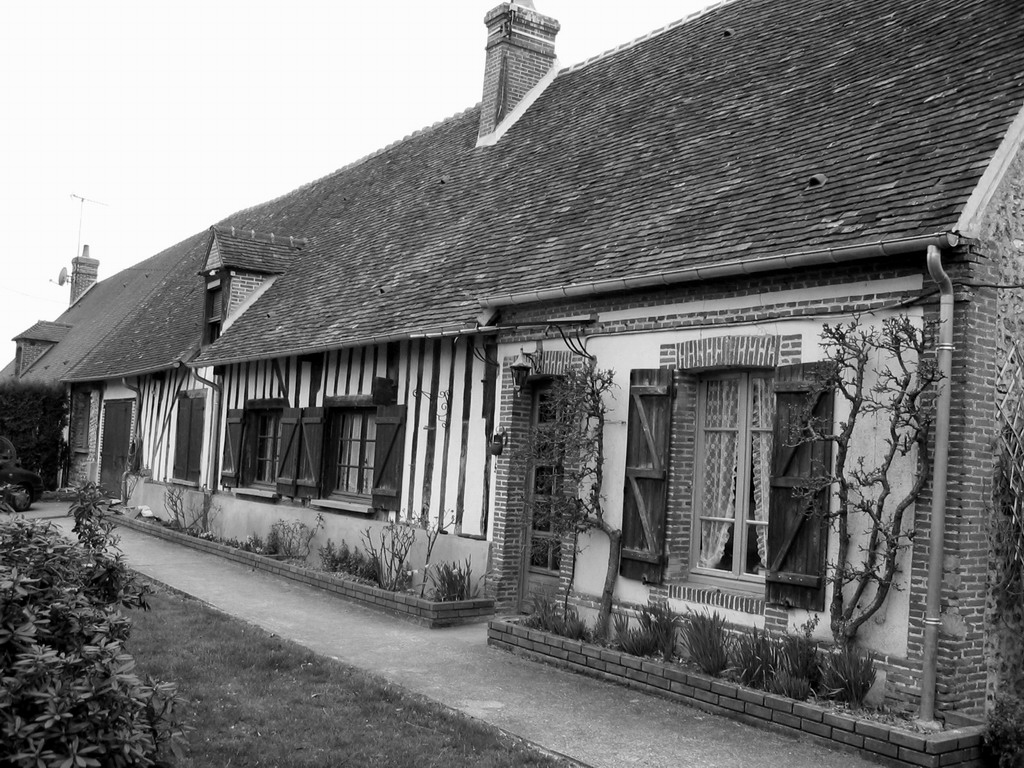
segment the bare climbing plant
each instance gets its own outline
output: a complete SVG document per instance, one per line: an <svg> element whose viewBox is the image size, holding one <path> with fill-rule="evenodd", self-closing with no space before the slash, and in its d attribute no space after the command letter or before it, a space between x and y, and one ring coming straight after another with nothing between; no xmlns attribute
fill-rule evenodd
<svg viewBox="0 0 1024 768"><path fill-rule="evenodd" d="M931 456L929 445L935 414L935 389L942 376L926 347L931 327L919 328L905 314L885 319L880 326L864 326L857 319L846 324L826 325L821 335L826 363L818 377L819 388L834 391L845 406L845 417L835 426L810 420L804 441L831 441L836 452L832 471L818 476L803 492L808 504L823 490L830 491L834 500L828 516L837 536L837 551L827 567L826 579L831 586L830 627L836 642L845 646L853 641L861 627L882 608L890 592L899 588L896 581L901 553L912 543L917 529L912 523L912 508L922 494L930 474ZM871 456L858 454L857 439L868 441L875 450ZM860 435L857 428L874 429L883 437L879 441Z"/></svg>

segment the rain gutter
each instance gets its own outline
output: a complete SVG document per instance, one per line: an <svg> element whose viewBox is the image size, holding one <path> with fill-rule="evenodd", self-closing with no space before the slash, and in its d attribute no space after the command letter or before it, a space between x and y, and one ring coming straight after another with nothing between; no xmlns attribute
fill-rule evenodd
<svg viewBox="0 0 1024 768"><path fill-rule="evenodd" d="M929 245L927 252L927 263L929 274L940 290L940 318L936 350L939 379L937 383L935 444L933 468L931 516L929 535L929 552L922 661L921 693L919 719L923 724L935 724L935 712L938 636L941 623L941 598L943 579L948 458L950 430L951 378L952 370L954 299L952 282L942 266L940 248Z"/></svg>
<svg viewBox="0 0 1024 768"><path fill-rule="evenodd" d="M418 331L406 331L392 334L372 335L343 342L298 348L285 352L263 352L247 355L204 360L199 362L193 360L187 364L192 368L229 365L266 359L314 354L338 349L358 347L421 338L436 338L497 333L497 328L481 328L475 325L453 324L444 326L438 326Z"/></svg>
<svg viewBox="0 0 1024 768"><path fill-rule="evenodd" d="M929 247L948 248L958 245L959 236L951 232L939 232L927 235L880 241L870 243L781 254L756 259L736 260L646 274L609 279L485 297L479 301L481 308L487 310L509 306L591 296L623 291L656 288L684 283L751 275L770 271L830 265L923 251Z"/></svg>

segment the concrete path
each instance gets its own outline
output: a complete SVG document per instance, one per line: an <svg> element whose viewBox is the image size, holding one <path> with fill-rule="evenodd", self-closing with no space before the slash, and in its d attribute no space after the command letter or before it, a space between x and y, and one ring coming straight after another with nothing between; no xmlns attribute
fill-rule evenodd
<svg viewBox="0 0 1024 768"><path fill-rule="evenodd" d="M876 764L804 739L750 726L640 692L563 671L487 647L485 624L432 630L377 613L324 592L128 529L120 528L121 546L131 566L145 575L326 656L382 676L388 680L590 767L698 768L706 766L812 768L831 766L869 767ZM71 524L64 503L36 504L27 516L51 519L70 534Z"/></svg>

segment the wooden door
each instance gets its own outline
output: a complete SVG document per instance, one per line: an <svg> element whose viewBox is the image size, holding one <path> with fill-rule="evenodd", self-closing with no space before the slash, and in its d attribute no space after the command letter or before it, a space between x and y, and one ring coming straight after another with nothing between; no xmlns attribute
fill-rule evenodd
<svg viewBox="0 0 1024 768"><path fill-rule="evenodd" d="M101 451L100 484L112 498L120 498L122 477L127 468L131 441L132 400L112 400L104 403L104 419Z"/></svg>
<svg viewBox="0 0 1024 768"><path fill-rule="evenodd" d="M545 595L553 597L558 593L561 564L561 537L554 529L549 511L551 498L561 490L562 468L560 462L535 462L528 472L525 499L525 520L524 547L519 609L523 612L531 612L536 596ZM537 428L553 417L548 405L550 388L545 387L534 390L531 419L531 428Z"/></svg>

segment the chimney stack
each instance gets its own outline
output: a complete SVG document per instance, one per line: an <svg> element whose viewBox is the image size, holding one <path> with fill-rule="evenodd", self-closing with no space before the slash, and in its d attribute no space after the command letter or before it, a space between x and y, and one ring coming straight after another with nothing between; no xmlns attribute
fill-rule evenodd
<svg viewBox="0 0 1024 768"><path fill-rule="evenodd" d="M478 136L482 137L491 133L522 99L549 71L556 62L554 40L560 28L558 21L536 12L532 0L502 3L487 13L484 20L488 31L483 92Z"/></svg>
<svg viewBox="0 0 1024 768"><path fill-rule="evenodd" d="M73 258L72 265L70 302L72 306L87 289L97 282L99 261L89 257L89 245L85 244L81 256Z"/></svg>

